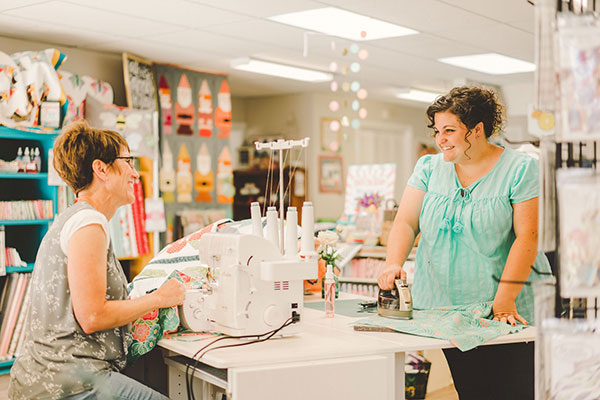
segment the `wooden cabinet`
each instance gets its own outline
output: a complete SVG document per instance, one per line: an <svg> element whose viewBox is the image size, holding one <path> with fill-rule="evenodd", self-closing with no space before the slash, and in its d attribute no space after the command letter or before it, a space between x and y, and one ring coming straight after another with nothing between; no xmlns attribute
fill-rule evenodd
<svg viewBox="0 0 600 400"><path fill-rule="evenodd" d="M233 175L234 175L233 182L236 190L234 198L233 209L233 217L235 221L250 218L250 203L259 201L263 214L265 205L279 207L279 169L275 169L270 172L266 169L250 168L234 170ZM284 203L287 210L287 206L295 206L298 211L298 223L301 223L301 209L306 197L307 184L304 168L284 168Z"/></svg>

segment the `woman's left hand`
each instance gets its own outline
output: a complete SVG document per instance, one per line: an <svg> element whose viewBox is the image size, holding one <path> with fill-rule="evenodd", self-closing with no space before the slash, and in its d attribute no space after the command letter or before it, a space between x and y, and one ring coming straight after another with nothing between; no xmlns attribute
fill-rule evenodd
<svg viewBox="0 0 600 400"><path fill-rule="evenodd" d="M499 298L495 298L493 304L493 320L498 321L509 324L515 326L517 321L518 321L525 325L528 325L528 322L517 312L516 305L514 300L506 300Z"/></svg>

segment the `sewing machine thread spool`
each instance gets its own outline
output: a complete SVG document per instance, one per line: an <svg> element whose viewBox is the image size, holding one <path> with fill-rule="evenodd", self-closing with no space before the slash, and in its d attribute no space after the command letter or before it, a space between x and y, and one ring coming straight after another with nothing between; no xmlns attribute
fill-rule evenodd
<svg viewBox="0 0 600 400"><path fill-rule="evenodd" d="M285 257L289 259L295 259L298 257L297 240L297 212L296 207L289 206L287 210L286 220L285 241Z"/></svg>
<svg viewBox="0 0 600 400"><path fill-rule="evenodd" d="M267 208L266 238L270 241L279 249L281 249L279 241L279 237L277 215L277 211L276 207L272 206Z"/></svg>
<svg viewBox="0 0 600 400"><path fill-rule="evenodd" d="M316 253L314 249L314 210L311 202L304 202L302 208L301 247L300 255L303 257L308 258L316 257Z"/></svg>
<svg viewBox="0 0 600 400"><path fill-rule="evenodd" d="M251 211L252 231L253 235L263 237L263 233L261 215L260 204L257 202L251 202Z"/></svg>

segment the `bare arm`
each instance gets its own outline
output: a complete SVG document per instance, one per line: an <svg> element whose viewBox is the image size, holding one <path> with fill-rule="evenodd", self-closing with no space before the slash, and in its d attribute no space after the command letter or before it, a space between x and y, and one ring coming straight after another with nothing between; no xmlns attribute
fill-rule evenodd
<svg viewBox="0 0 600 400"><path fill-rule="evenodd" d="M133 300L105 300L107 285L106 276L106 250L107 246L105 233L100 225L95 224L84 227L75 232L68 243L68 281L75 317L86 334L122 326L132 322L143 315L157 308L162 308L182 304L185 290L183 285L176 280L172 279L156 291L152 293Z"/></svg>
<svg viewBox="0 0 600 400"><path fill-rule="evenodd" d="M419 232L419 219L426 191L421 190L407 185L404 192L391 230L389 235L386 262L386 267L382 273L378 278L378 284L383 289L391 289L394 285L394 279L399 277L405 279L406 274L402 267L412 248L416 237Z"/></svg>
<svg viewBox="0 0 600 400"><path fill-rule="evenodd" d="M502 276L502 280L522 281L526 281L530 272L530 266L534 264L537 254L538 226L538 198L534 198L517 204L513 204L513 225L516 238L511 247ZM494 319L510 323L515 326L515 319L527 325L527 321L518 314L515 303L516 299L522 288L523 284L507 283L500 283L495 296L493 307L494 315Z"/></svg>

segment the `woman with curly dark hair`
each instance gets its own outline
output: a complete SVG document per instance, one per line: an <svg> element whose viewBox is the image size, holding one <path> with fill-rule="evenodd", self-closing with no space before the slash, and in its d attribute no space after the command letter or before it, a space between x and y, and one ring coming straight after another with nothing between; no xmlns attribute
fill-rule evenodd
<svg viewBox="0 0 600 400"><path fill-rule="evenodd" d="M512 325L533 323L533 296L531 287L516 283L528 280L532 264L539 271L550 272L550 267L543 253L537 253L538 169L536 160L527 155L494 144L488 139L501 130L503 123L503 107L492 90L469 86L453 88L448 94L439 97L427 109L429 125L441 154L423 156L419 160L405 190L389 239L386 268L377 280L381 289L392 289L395 278L407 276L402 266L412 247L417 233L421 233L416 259L415 275L412 290L414 309L429 309L492 302L492 313L489 318ZM533 399L533 342L503 345L484 346L465 352L454 349L444 350L460 399ZM493 276L501 277L501 283L494 281Z"/></svg>

